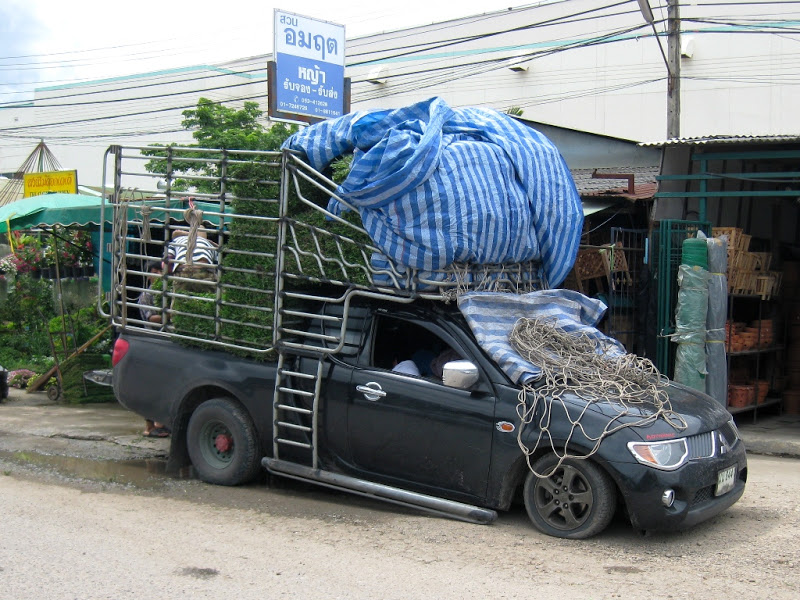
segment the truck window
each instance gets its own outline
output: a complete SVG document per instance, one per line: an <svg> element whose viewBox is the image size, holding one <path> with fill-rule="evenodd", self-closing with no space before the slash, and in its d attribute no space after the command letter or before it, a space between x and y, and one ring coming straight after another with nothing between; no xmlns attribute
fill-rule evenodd
<svg viewBox="0 0 800 600"><path fill-rule="evenodd" d="M412 322L384 315L378 315L373 335L371 366L378 368L402 373L407 375L424 377L441 381L443 364L451 360L457 360L463 357L439 336L426 328Z"/></svg>

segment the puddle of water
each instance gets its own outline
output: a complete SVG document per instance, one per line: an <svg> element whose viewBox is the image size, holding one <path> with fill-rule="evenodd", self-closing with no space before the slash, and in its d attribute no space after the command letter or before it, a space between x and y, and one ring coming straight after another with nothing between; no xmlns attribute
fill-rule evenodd
<svg viewBox="0 0 800 600"><path fill-rule="evenodd" d="M167 459L146 459L119 461L100 460L53 455L45 455L29 451L19 452L0 451L0 458L16 464L36 467L55 471L62 475L95 481L127 485L148 489L162 488L167 481L177 479L195 479L194 470L190 467L183 468L177 473L166 471Z"/></svg>
<svg viewBox="0 0 800 600"><path fill-rule="evenodd" d="M258 480L246 485L233 487L209 485L198 485L188 496L183 489L179 497L223 507L233 507L296 518L309 517L335 522L348 522L354 524L373 523L375 519L390 518L397 514L413 514L413 509L396 506L356 495L282 477L268 477L265 472ZM68 479L89 482L93 485L111 484L146 491L169 494L176 489L175 483L181 480L200 481L192 467L186 467L175 473L166 471L167 459L162 458L127 460L107 460L42 454L30 451L16 451L0 450L0 463L18 465L25 469L57 474ZM217 574L202 568L190 568L180 575L203 579L213 577ZM4 474L0 466L0 478Z"/></svg>

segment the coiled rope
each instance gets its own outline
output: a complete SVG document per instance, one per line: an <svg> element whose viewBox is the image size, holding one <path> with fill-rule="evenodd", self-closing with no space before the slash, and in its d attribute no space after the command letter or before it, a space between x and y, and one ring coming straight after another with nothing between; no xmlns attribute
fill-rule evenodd
<svg viewBox="0 0 800 600"><path fill-rule="evenodd" d="M535 384L524 384L519 394L517 412L520 419L517 440L531 471L539 478L549 478L566 459L585 459L595 454L604 438L625 427L646 427L661 417L679 432L687 428L684 418L672 410L667 391L668 379L659 372L650 360L631 354L617 354L612 343L590 337L587 333L567 332L556 325L555 319L520 318L508 337L512 347L527 361L541 368L543 379ZM601 401L616 407L617 414L610 418L601 432L588 432L580 422L592 403ZM531 464L531 457L544 441L560 459L549 473L536 473ZM572 425L562 448L553 438L549 428L555 407L560 407L557 419L563 413ZM584 454L571 454L569 448L577 430L594 445ZM534 445L529 448L523 441L523 431L537 418L538 436ZM587 403L582 407L576 406L574 399L570 402L566 395L574 395ZM622 419L629 416L638 417L633 420Z"/></svg>
<svg viewBox="0 0 800 600"><path fill-rule="evenodd" d="M189 224L189 230L187 235L186 248L186 256L185 261L187 266L193 265L193 256L199 228L201 227L202 223L203 212L195 207L193 201L189 200L190 207L185 210L183 216L184 220Z"/></svg>
<svg viewBox="0 0 800 600"><path fill-rule="evenodd" d="M140 238L143 243L148 243L152 241L151 232L150 228L151 224L150 220L152 212L152 208L143 202L141 206L142 223L141 228L141 234Z"/></svg>

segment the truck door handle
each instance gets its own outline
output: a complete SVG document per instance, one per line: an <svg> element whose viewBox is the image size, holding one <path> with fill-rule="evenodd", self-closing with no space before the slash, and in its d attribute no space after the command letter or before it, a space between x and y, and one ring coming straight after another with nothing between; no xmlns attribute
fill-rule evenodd
<svg viewBox="0 0 800 600"><path fill-rule="evenodd" d="M356 386L356 391L363 393L365 398L370 401L376 401L382 397L386 397L386 392L383 391L380 385L376 382L369 382L365 384Z"/></svg>

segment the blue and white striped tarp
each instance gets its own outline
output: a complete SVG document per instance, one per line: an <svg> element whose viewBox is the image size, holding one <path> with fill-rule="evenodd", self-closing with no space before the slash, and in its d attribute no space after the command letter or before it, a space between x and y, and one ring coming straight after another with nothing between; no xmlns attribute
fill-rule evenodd
<svg viewBox="0 0 800 600"><path fill-rule="evenodd" d="M567 332L585 333L595 340L608 343L617 348L620 354L625 354L624 347L595 328L608 307L602 301L588 297L576 291L561 289L553 289L520 294L489 292L469 292L459 296L458 304L479 344L515 383L525 383L539 379L542 374L541 369L523 359L514 349L509 341L509 335L517 321L522 318L534 318L555 319L555 325Z"/></svg>
<svg viewBox="0 0 800 600"><path fill-rule="evenodd" d="M397 110L360 111L313 125L289 137L283 146L305 153L311 166L320 171L345 152L355 152L351 172L335 193L360 210L362 223L376 245L396 263L424 271L440 270L456 261L482 264L541 261L545 284L553 288L562 282L574 263L583 222L582 204L569 170L557 148L543 135L500 112L479 108L452 109L439 97ZM344 207L333 198L327 209L338 215Z"/></svg>

